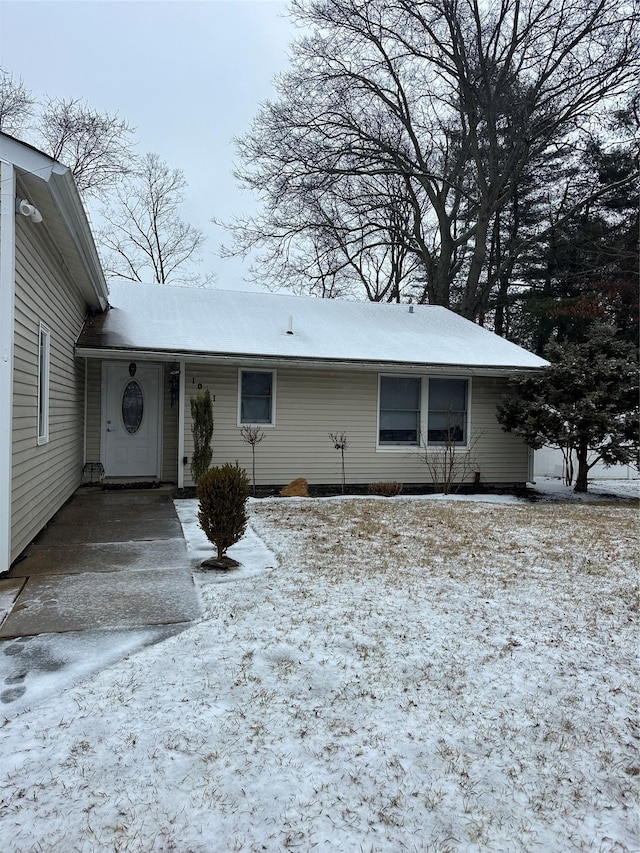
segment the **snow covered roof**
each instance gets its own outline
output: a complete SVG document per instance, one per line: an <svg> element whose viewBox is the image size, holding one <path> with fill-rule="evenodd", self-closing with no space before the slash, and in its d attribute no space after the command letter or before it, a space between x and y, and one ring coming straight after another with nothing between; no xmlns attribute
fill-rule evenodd
<svg viewBox="0 0 640 853"><path fill-rule="evenodd" d="M109 301L112 309L87 321L77 344L78 355L106 357L136 352L137 357L194 357L219 360L313 363L360 366L388 365L396 368L426 366L507 372L538 369L548 364L542 359L442 307L332 300L268 293L254 293L142 284L117 281L111 283Z"/></svg>

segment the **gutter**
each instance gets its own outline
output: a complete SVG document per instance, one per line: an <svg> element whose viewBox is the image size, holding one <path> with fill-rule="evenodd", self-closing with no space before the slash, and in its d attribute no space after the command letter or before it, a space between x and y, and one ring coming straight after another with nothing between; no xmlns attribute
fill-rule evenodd
<svg viewBox="0 0 640 853"><path fill-rule="evenodd" d="M382 372L389 371L399 373L429 372L445 375L455 374L490 377L505 377L521 374L538 374L546 367L546 363L538 367L452 364L442 363L409 363L390 361L377 361L304 357L271 356L245 353L230 354L189 351L149 350L141 348L121 348L85 347L76 345L75 351L77 356L107 360L134 360L164 362L184 361L240 367L260 366L265 367L291 367L311 369L318 368L322 369L349 370L368 372Z"/></svg>

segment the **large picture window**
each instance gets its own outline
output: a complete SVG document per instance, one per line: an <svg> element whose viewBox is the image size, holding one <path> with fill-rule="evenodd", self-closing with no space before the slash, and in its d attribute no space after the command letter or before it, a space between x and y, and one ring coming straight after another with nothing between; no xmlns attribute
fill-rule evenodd
<svg viewBox="0 0 640 853"><path fill-rule="evenodd" d="M467 445L467 416L468 380L453 378L430 378L428 396L428 415L427 434L428 444L444 444Z"/></svg>
<svg viewBox="0 0 640 853"><path fill-rule="evenodd" d="M240 370L239 424L250 424L273 425L275 421L275 371L254 371Z"/></svg>
<svg viewBox="0 0 640 853"><path fill-rule="evenodd" d="M420 416L421 382L420 378L396 376L380 376L379 406L379 446L414 446L420 443Z"/></svg>
<svg viewBox="0 0 640 853"><path fill-rule="evenodd" d="M40 323L39 330L38 365L38 431L37 440L38 444L48 443L49 438L49 386L50 364L50 331L44 324Z"/></svg>

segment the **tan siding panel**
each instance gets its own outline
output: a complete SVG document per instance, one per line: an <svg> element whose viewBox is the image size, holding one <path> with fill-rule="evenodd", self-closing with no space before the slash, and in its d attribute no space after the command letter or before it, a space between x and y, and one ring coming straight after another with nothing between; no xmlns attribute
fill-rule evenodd
<svg viewBox="0 0 640 853"><path fill-rule="evenodd" d="M102 395L102 362L94 359L87 359L87 414L86 437L86 463L96 463L101 461L101 417Z"/></svg>
<svg viewBox="0 0 640 853"><path fill-rule="evenodd" d="M410 450L377 450L378 374L365 372L279 369L277 373L276 426L263 428L265 437L256 449L256 477L258 484L283 484L297 477L304 477L311 483L339 483L341 478L341 458L329 438L329 432L346 432L349 443L346 453L346 477L350 484L364 484L378 480L396 480L414 484L430 482L429 473L420 453ZM523 482L527 479L527 447L514 436L503 433L494 414L504 386L504 380L473 378L471 432L475 440L473 469L479 471L482 481L488 483ZM238 371L233 368L187 364L186 377L186 405L185 454L191 459L193 448L190 412L190 397L196 394L199 383L214 396L213 464L237 461L250 472L252 450L243 442L237 423L237 399ZM185 485L192 485L188 464L185 471Z"/></svg>
<svg viewBox="0 0 640 853"><path fill-rule="evenodd" d="M68 281L56 258L42 242L42 232L18 216L16 239L16 288L14 365L13 465L12 482L12 559L21 552L81 482L83 458L84 363L74 357L73 347L82 325L85 312L84 301L72 282ZM40 322L47 324L51 334L49 443L38 446L37 439L38 331Z"/></svg>
<svg viewBox="0 0 640 853"><path fill-rule="evenodd" d="M171 403L170 386L171 364L165 364L163 374L163 430L162 479L167 482L177 483L177 457L178 435L178 412L179 408L177 400L172 408Z"/></svg>

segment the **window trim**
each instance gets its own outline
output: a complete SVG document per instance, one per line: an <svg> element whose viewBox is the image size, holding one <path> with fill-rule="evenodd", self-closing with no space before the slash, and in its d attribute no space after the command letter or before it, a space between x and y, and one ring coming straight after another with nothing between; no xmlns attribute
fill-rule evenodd
<svg viewBox="0 0 640 853"><path fill-rule="evenodd" d="M51 333L49 328L40 321L38 333L38 351L37 406L37 445L43 445L49 442L50 396L50 372L51 350Z"/></svg>
<svg viewBox="0 0 640 853"><path fill-rule="evenodd" d="M454 444L454 452L467 452L470 448L471 416L472 384L472 377L468 375L434 374L379 373L378 378L377 409L376 416L376 452L389 453L423 453L430 451L437 451L446 446L443 442L428 442L429 398L429 379L450 379L467 381L465 436L465 443ZM380 397L381 381L382 376L396 378L416 378L420 380L420 401L419 434L418 444L389 445L380 443Z"/></svg>
<svg viewBox="0 0 640 853"><path fill-rule="evenodd" d="M237 427L252 426L268 429L276 427L276 400L277 378L277 369L272 369L238 368L237 407ZM266 373L270 374L272 378L271 387L271 420L269 423L261 422L243 421L241 417L242 405L242 377L243 373Z"/></svg>

